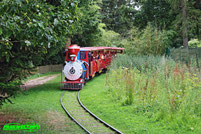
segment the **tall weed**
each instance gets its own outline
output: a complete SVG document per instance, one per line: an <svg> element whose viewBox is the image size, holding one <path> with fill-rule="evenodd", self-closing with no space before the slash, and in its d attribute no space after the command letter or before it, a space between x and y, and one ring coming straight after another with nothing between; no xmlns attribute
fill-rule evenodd
<svg viewBox="0 0 201 134"><path fill-rule="evenodd" d="M123 42L123 47L125 48L125 52L130 55L151 55L149 54L156 55L161 55L165 53L166 48L170 47L172 44L172 39L174 36L174 32L172 31L168 31L162 30L164 31L159 30L151 25L149 23L145 29L141 31L134 27L129 31L127 37L119 43L122 44ZM123 41L126 39L128 41Z"/></svg>
<svg viewBox="0 0 201 134"><path fill-rule="evenodd" d="M122 104L122 106L128 105L132 105L136 114L139 113L147 114L151 117L156 121L161 120L169 121L178 125L181 121L194 122L194 126L188 126L194 128L199 126L198 119L201 119L201 75L197 68L190 64L186 65L181 63L177 63L170 59L166 59L165 57L156 57L150 56L132 57L124 55L120 56L117 56L116 60L114 60L107 75L107 79L106 88L109 94L111 94L112 98Z"/></svg>

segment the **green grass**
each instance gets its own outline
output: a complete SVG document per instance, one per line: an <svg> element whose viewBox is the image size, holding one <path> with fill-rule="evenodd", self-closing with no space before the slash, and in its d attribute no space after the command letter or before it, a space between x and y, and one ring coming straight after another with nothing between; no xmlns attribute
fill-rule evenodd
<svg viewBox="0 0 201 134"><path fill-rule="evenodd" d="M83 90L81 91L80 96L81 100L85 106L99 117L124 133L133 134L133 133L140 134L150 133L151 134L159 134L163 133L167 134L178 133L194 133L196 134L201 132L200 123L201 125L200 117L193 115L186 115L188 116L187 120L181 116L172 114L166 114L165 110L163 113L160 111L150 109L152 108L136 107L135 102L131 105L122 105L122 102L117 99L114 99L114 94L109 93L105 87L106 77L105 73L100 76L95 78L87 83ZM167 117L163 119L162 116Z"/></svg>
<svg viewBox="0 0 201 134"><path fill-rule="evenodd" d="M18 94L16 98L12 98L13 105L9 103L2 106L2 109L0 109L0 114L4 114L9 116L14 115L16 119L20 122L22 119L24 123L29 122L33 122L37 123L41 126L40 130L36 131L39 133L43 133L47 134L56 133L60 134L61 133L67 133L71 134L84 133L84 131L71 120L66 114L61 107L60 102L60 97L63 91L59 90L60 82L60 77L59 75L56 79L52 80L45 84L28 90L20 94Z"/></svg>
<svg viewBox="0 0 201 134"><path fill-rule="evenodd" d="M101 123L95 119L87 112L82 108L77 100L77 91L68 91L67 93L66 91L63 97L63 104L71 115L75 119L86 128L89 132L93 133L94 132L101 134L104 133L108 133L112 134L113 131L106 127Z"/></svg>
<svg viewBox="0 0 201 134"><path fill-rule="evenodd" d="M174 110L171 114L171 111L163 109L157 111L158 105L145 105L141 106L141 104L136 102L137 98L133 97L134 101L131 103L123 103L125 98L122 99L121 96L126 96L125 91L119 92L121 88L118 89L118 93L109 91L105 84L109 82L112 85L117 87L118 83L122 83L123 79L117 75L113 76L117 79L112 79L115 81L107 81L105 73L100 75L87 82L80 94L80 98L83 103L88 108L99 117L124 133L132 134L134 133L141 134L145 133L156 134L166 133L164 134L181 133L192 133L194 134L201 133L201 119L200 115L194 115L193 111L191 106L187 106L187 110L188 111L184 119L184 115L174 114ZM59 75L56 79L52 80L45 84L41 86L30 89L20 94L18 94L16 98L11 100L15 103L13 104L5 104L0 110L0 114L13 115L15 116L17 121L23 120L24 123L29 122L33 122L38 123L41 127L38 133L67 133L72 134L83 133L85 132L70 119L66 115L60 105L60 96L63 92L59 89L60 77ZM201 87L194 82L198 78L196 77L193 79L188 79L188 84L193 84L191 86L196 87L194 86ZM142 77L145 78L147 76L138 74L140 79L135 78L139 81ZM193 106L194 110L199 111L200 106L198 105L197 107ZM193 104L200 104L200 100L198 98ZM200 96L197 94L192 94L194 96ZM142 82L146 82L146 79L143 79ZM176 100L172 99L173 103ZM186 114L181 111L180 113ZM191 112L193 114L188 114ZM112 75L108 76L111 77Z"/></svg>

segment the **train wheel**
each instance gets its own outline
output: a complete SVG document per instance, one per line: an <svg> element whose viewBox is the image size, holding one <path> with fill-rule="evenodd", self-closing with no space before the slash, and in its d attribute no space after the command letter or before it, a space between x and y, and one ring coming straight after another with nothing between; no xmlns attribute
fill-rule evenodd
<svg viewBox="0 0 201 134"><path fill-rule="evenodd" d="M84 80L84 86L86 84L87 80Z"/></svg>
<svg viewBox="0 0 201 134"><path fill-rule="evenodd" d="M107 69L108 68L104 68L102 71L102 73L106 73Z"/></svg>

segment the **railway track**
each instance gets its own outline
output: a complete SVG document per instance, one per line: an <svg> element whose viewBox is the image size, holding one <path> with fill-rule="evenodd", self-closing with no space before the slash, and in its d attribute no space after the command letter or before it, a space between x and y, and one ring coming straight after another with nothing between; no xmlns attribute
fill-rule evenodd
<svg viewBox="0 0 201 134"><path fill-rule="evenodd" d="M114 134L118 133L119 134L124 134L99 118L94 114L87 109L82 103L79 98L79 92L71 91L69 91L65 92L65 90L61 96L60 101L62 107L69 117L79 125L86 133L93 134Z"/></svg>

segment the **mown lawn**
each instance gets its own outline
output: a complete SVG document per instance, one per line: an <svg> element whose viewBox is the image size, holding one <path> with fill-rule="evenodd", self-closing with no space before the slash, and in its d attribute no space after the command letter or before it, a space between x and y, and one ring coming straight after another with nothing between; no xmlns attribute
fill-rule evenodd
<svg viewBox="0 0 201 134"><path fill-rule="evenodd" d="M186 126L185 123L191 124L191 120L187 121L188 120L182 122L178 125L176 122L174 125L174 121L169 122L168 120L163 120L157 119L159 113L153 113L141 111L138 112L140 113L136 113L135 106L134 104L132 105L123 106L121 102L119 102L116 100L112 99L112 97L105 89L106 74L103 74L102 75L95 78L87 83L84 88L81 92L80 94L80 98L83 103L85 106L99 117L124 133L133 134L135 133L140 134L146 133L155 134L161 134L186 133L199 133L199 130L194 130L193 124L196 123L192 121L192 126ZM174 120L178 120L176 119L171 119Z"/></svg>
<svg viewBox="0 0 201 134"><path fill-rule="evenodd" d="M2 106L2 109L0 109L0 115L3 117L8 117L5 120L23 124L28 122L33 123L37 123L40 125L40 129L36 132L38 133L51 134L56 133L58 134L65 133L73 134L84 133L84 131L71 120L66 114L61 107L60 102L60 97L63 91L59 90L60 82L60 76L59 76L55 79L50 81L45 84L28 90L22 93L17 95L16 99L12 98L12 100L13 104L8 103ZM12 132L15 133L22 133L25 131L15 131L17 132ZM10 133L0 130L0 133ZM5 122L1 119L0 120L1 122Z"/></svg>

